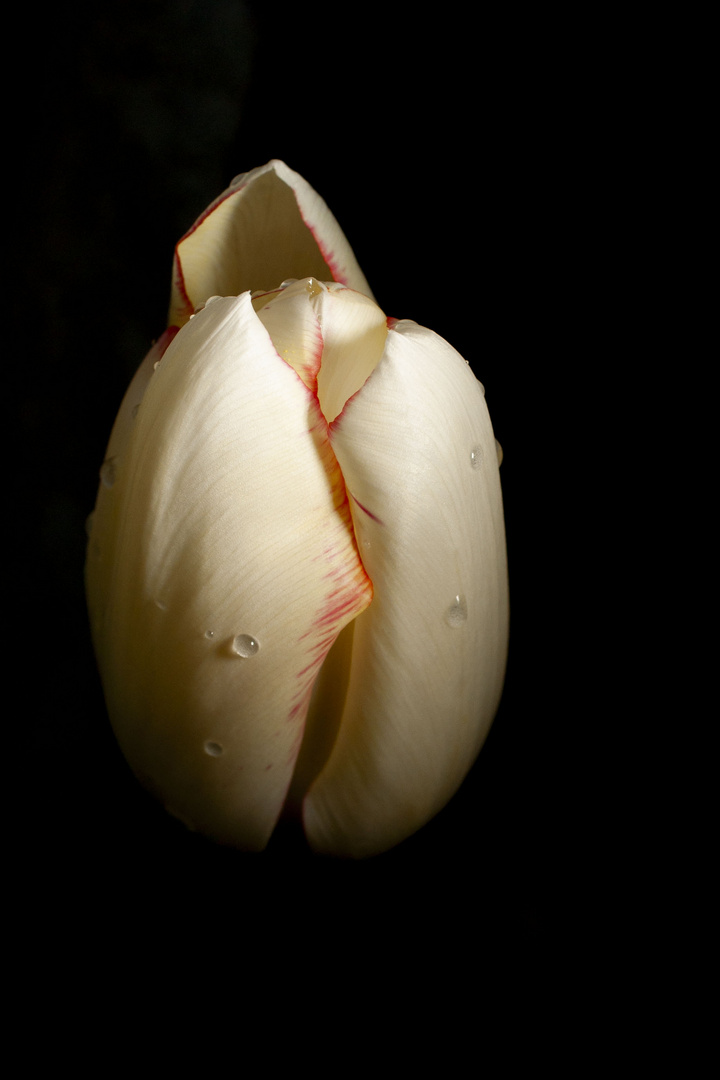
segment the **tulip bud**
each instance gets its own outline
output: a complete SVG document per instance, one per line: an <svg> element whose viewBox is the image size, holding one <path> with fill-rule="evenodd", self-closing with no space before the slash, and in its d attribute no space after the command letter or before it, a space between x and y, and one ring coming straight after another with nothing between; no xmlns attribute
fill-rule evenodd
<svg viewBox="0 0 720 1080"><path fill-rule="evenodd" d="M120 408L103 467L87 558L87 592L94 643L110 717L119 745L138 778L181 820L217 841L251 851L264 848L284 808L301 814L308 842L318 852L359 857L385 851L425 824L456 791L481 748L501 696L507 646L508 606L504 527L496 446L481 384L447 342L412 322L388 320L375 303L344 236L318 196L281 162L274 162L236 181L177 246L170 327L143 362Z"/></svg>

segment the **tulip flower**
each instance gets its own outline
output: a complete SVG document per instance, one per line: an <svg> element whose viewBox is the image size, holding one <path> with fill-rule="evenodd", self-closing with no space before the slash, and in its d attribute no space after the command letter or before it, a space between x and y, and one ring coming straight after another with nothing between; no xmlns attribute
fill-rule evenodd
<svg viewBox="0 0 720 1080"><path fill-rule="evenodd" d="M94 644L110 718L119 744L136 776L183 822L219 842L248 850L264 849L282 813L300 814L309 845L318 852L358 858L385 851L416 831L443 807L459 787L483 744L501 697L507 647L508 603L504 525L496 445L482 386L449 343L413 322L388 319L375 302L340 227L315 191L277 160L236 180L176 246L169 327L140 366L120 408L102 468L87 557L87 592Z"/></svg>

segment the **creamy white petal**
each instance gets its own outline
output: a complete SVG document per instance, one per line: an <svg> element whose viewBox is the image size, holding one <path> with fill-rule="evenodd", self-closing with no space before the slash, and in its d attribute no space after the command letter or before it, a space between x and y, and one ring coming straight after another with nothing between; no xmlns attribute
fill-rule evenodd
<svg viewBox="0 0 720 1080"><path fill-rule="evenodd" d="M345 489L315 397L276 352L247 295L213 300L179 332L151 377L104 502L113 504L95 522L89 544L88 589L96 650L110 715L121 748L138 777L183 821L219 841L257 850L265 845L282 808L302 736L305 715L317 672L338 632L369 603L372 588L357 554Z"/></svg>
<svg viewBox="0 0 720 1080"><path fill-rule="evenodd" d="M382 357L387 333L387 319L377 304L362 293L337 284L328 285L309 277L254 301L260 318L270 334L278 352L298 373L309 388L316 393L324 416L330 422L334 420L350 397L361 388Z"/></svg>
<svg viewBox="0 0 720 1080"><path fill-rule="evenodd" d="M146 390L164 354L177 332L176 327L167 330L153 345L137 370L125 394L113 426L100 473L100 481L95 506L90 519L92 529L86 560L86 593L93 634L103 622L109 597L107 576L109 567L114 563L114 547L118 534L117 519L120 502L113 491L121 461L125 460L129 444L136 425L136 419ZM99 539L103 535L103 552L100 558Z"/></svg>
<svg viewBox="0 0 720 1080"><path fill-rule="evenodd" d="M219 196L178 243L175 254L169 325L182 326L197 307L213 295L235 295L247 290L267 290L276 288L283 280L313 276L319 279L340 281L370 296L369 286L339 225L323 200L306 181L281 161L273 160L266 165L236 177L226 191Z"/></svg>
<svg viewBox="0 0 720 1080"><path fill-rule="evenodd" d="M503 684L508 634L508 591L502 501L494 437L482 389L463 359L444 340L412 323L400 322L388 334L384 356L361 390L353 396L331 428L331 440L349 491L358 547L374 588L374 601L353 625L352 662L345 709L331 757L304 801L304 821L309 842L318 851L359 857L386 850L412 833L441 809L460 785L484 741L498 705Z"/></svg>
<svg viewBox="0 0 720 1080"><path fill-rule="evenodd" d="M324 415L329 422L333 422L342 410L347 400L361 388L382 357L387 335L387 321L383 312L375 303L362 293L345 288L330 287L314 297L313 302L322 331L324 344L321 367L318 376L318 397Z"/></svg>
<svg viewBox="0 0 720 1080"><path fill-rule="evenodd" d="M258 317L270 335L278 355L294 369L312 393L316 395L318 374L323 354L323 333L310 297L314 291L322 292L326 288L311 277L275 291L268 296L264 295L254 298L253 304L258 312Z"/></svg>

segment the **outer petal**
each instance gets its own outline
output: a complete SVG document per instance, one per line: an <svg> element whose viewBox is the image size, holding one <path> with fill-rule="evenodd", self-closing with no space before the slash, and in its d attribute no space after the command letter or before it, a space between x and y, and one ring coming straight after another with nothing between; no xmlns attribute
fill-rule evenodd
<svg viewBox="0 0 720 1080"><path fill-rule="evenodd" d="M503 512L495 442L482 388L462 358L442 339L412 323L402 322L389 331L384 356L361 390L348 403L331 428L331 440L349 491L359 549L374 589L374 602L354 623L352 663L346 707L331 757L304 801L304 821L310 844L319 851L356 856L375 854L404 839L433 816L457 790L482 745L498 705L504 677L508 629L508 597Z"/></svg>
<svg viewBox="0 0 720 1080"><path fill-rule="evenodd" d="M120 746L135 772L180 819L219 841L259 850L266 844L283 804L302 736L305 715L315 677L337 633L369 603L372 589L357 554L343 480L327 440L327 427L315 397L276 352L247 295L213 300L175 337L150 380L110 487L103 483L89 547L87 579L95 645L110 715Z"/></svg>
<svg viewBox="0 0 720 1080"><path fill-rule="evenodd" d="M236 177L226 191L215 200L177 245L174 262L169 325L183 326L193 311L213 295L236 295L246 290L267 290L276 288L285 279L313 276L322 281L337 280L371 297L369 286L339 225L323 200L305 180L279 160L273 160L264 166Z"/></svg>

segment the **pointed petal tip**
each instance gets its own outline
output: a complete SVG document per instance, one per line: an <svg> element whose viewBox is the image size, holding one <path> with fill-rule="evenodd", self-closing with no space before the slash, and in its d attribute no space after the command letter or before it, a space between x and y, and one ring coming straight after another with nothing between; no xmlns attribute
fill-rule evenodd
<svg viewBox="0 0 720 1080"><path fill-rule="evenodd" d="M237 176L223 193L208 207L176 245L173 266L169 323L183 326L195 308L212 293L235 295L248 289L273 289L288 277L316 277L319 281L337 280L368 296L372 296L368 283L340 226L324 201L306 181L279 159L273 159L263 166Z"/></svg>

